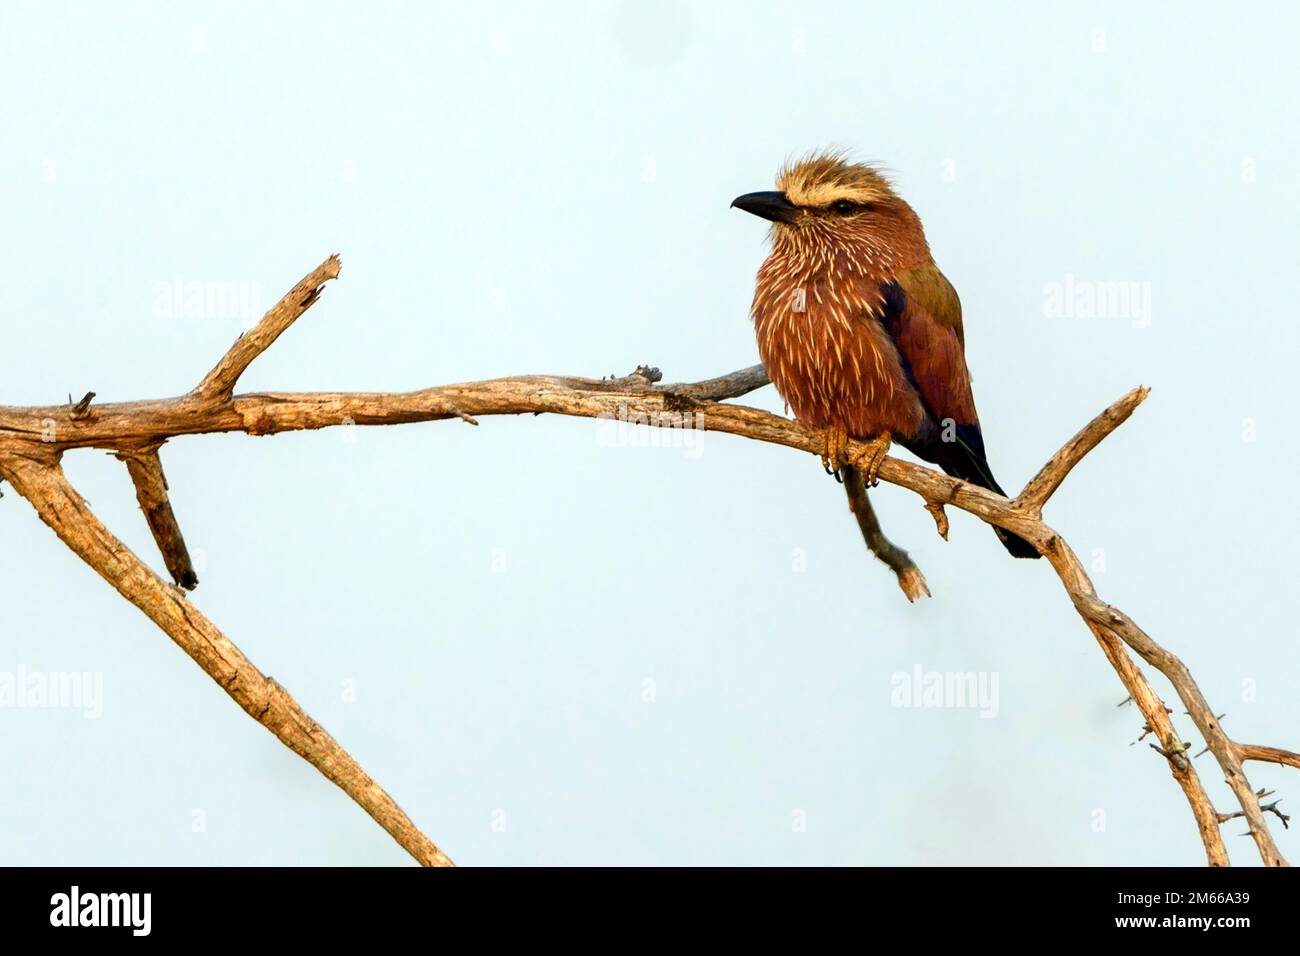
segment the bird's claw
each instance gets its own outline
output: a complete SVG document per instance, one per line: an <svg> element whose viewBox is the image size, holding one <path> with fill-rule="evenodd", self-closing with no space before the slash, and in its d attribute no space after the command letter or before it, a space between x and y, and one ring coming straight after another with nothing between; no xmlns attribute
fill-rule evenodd
<svg viewBox="0 0 1300 956"><path fill-rule="evenodd" d="M842 483L841 469L850 462L847 454L848 436L844 429L833 426L826 429L823 435L823 446L820 457L823 467L827 474L835 477L837 481Z"/></svg>
<svg viewBox="0 0 1300 956"><path fill-rule="evenodd" d="M892 444L892 436L889 431L885 431L866 444L861 452L853 459L852 463L861 470L867 487L874 487L879 484L878 475L879 469L885 458Z"/></svg>

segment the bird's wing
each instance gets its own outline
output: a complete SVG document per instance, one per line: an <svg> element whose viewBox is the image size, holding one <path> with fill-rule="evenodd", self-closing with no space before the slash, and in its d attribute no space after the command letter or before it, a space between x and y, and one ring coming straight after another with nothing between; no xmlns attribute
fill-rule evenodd
<svg viewBox="0 0 1300 956"><path fill-rule="evenodd" d="M884 287L885 303L883 324L893 340L922 399L936 420L950 419L956 424L978 426L969 373L965 360L960 301L955 290L935 265L931 262L902 272Z"/></svg>
<svg viewBox="0 0 1300 956"><path fill-rule="evenodd" d="M960 303L955 290L932 262L904 271L884 287L885 305L882 323L895 342L907 372L938 427L904 445L924 459L939 464L945 472L1001 494L1005 494L991 473L974 404L970 376L965 360ZM1027 541L997 527L996 534L1010 552L1017 557L1038 557L1037 549Z"/></svg>

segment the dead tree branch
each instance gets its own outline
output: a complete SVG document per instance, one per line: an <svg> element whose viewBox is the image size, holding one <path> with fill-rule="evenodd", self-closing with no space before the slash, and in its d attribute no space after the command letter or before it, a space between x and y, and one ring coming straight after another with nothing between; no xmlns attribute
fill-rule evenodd
<svg viewBox="0 0 1300 956"><path fill-rule="evenodd" d="M360 766L275 680L261 673L215 625L190 604L183 592L166 584L102 524L66 478L59 461L67 446L58 440L63 422L93 422L92 392L57 421L42 414L44 432L40 437L0 435L0 473L72 550L174 640L240 707L351 797L423 866L451 866L451 860L413 824L387 793ZM230 393L239 374L319 296L321 283L338 275L339 259L331 257L297 286L263 318L257 327L238 341L198 388L183 400L181 416L230 405ZM137 491L137 498L174 581L190 590L198 583L185 543L170 505L158 449L168 436L162 434L106 444L125 462Z"/></svg>
<svg viewBox="0 0 1300 956"><path fill-rule="evenodd" d="M263 352L319 298L325 283L338 277L342 265L337 255L331 255L327 260L306 276L267 313L252 330L240 337L190 395L213 404L229 399L239 378L251 363Z"/></svg>
<svg viewBox="0 0 1300 956"><path fill-rule="evenodd" d="M156 450L167 439L200 433L241 432L257 435L350 424L383 425L450 419L476 421L482 416L542 413L643 422L651 426L703 428L819 454L822 436L788 419L726 402L769 383L760 365L702 382L661 385L657 369L643 367L625 378L593 379L533 375L440 386L404 393L233 393L240 374L319 297L323 284L339 274L339 260L332 256L306 277L234 346L191 393L173 398L122 403L0 408L0 473L74 551L181 645L246 711L345 790L423 864L449 862L345 752L300 710L282 687L263 675L177 590L164 583L102 526L63 476L58 460L68 449L105 448L136 464L133 476L147 516L163 483ZM1229 864L1218 825L1231 815L1216 812L1164 705L1128 651L1134 651L1172 683L1227 779L1265 864L1287 865L1267 828L1262 807L1242 768L1247 759L1300 767L1300 756L1280 749L1235 743L1224 733L1186 667L1121 612L1101 601L1075 553L1042 518L1042 509L1076 464L1136 409L1148 392L1138 387L1104 411L1061 448L1014 501L898 458L885 458L878 477L918 494L945 531L947 504L1024 537L1047 557L1071 600L1144 717L1191 808L1211 866ZM924 580L907 557L884 537L866 499L850 484L848 495L866 542L895 572L909 598L924 591ZM162 538L150 518L170 571L182 541L173 515ZM903 580L915 570L913 591Z"/></svg>
<svg viewBox="0 0 1300 956"><path fill-rule="evenodd" d="M191 604L181 590L168 586L99 521L76 490L68 483L56 459L9 456L2 461L7 478L67 546L164 631L249 714L355 800L416 859L426 865L448 865L451 861L415 827L392 799L322 727L313 720L277 681L261 673L217 627Z"/></svg>
<svg viewBox="0 0 1300 956"><path fill-rule="evenodd" d="M869 550L895 573L899 585L909 602L914 602L921 597L931 595L924 576L905 550L892 543L885 535L869 499L869 494L863 475L855 466L849 465L840 470L851 510L857 521L864 540Z"/></svg>
<svg viewBox="0 0 1300 956"><path fill-rule="evenodd" d="M166 567L174 582L187 590L193 590L199 582L183 536L169 500L167 483L156 446L136 452L121 451L117 456L125 462L136 490L138 502L158 546Z"/></svg>

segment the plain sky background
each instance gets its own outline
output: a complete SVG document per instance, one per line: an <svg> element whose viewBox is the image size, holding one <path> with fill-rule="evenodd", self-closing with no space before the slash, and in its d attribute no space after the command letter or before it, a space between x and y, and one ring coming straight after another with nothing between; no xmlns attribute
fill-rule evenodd
<svg viewBox="0 0 1300 956"><path fill-rule="evenodd" d="M1294 5L654 3L548 4L5 4L0 17L1 206L0 403L44 405L95 390L101 402L160 397L192 388L248 321L173 297L175 283L226 283L268 306L332 251L343 254L343 278L245 375L240 390L395 390L516 373L621 374L649 362L675 380L710 377L757 361L747 311L766 229L728 202L769 185L786 156L833 144L885 164L924 220L937 261L960 291L984 432L999 480L1014 491L1085 421L1137 383L1154 388L1145 406L1072 474L1046 515L1092 568L1099 591L1185 660L1237 739L1300 746L1294 570L1300 551L1294 502L1300 146L1296 96L1300 15ZM1140 734L1142 720L1045 563L1013 562L979 521L956 512L946 545L913 494L884 485L873 496L887 530L924 568L935 598L909 607L888 572L867 555L838 488L809 455L712 433L694 448L611 446L590 420L531 417L291 434L187 437L163 449L176 512L202 568L193 601L347 747L433 839L461 864L1199 864L1205 859L1184 797ZM8 864L403 864L408 857L343 794L254 723L153 625L74 557L10 488L0 503L0 672L102 674L103 710L0 708L0 862ZM69 476L120 538L161 568L123 466L100 451L66 457ZM915 670L997 675L997 711L895 707L893 676ZM1052 289L1096 290L1099 283L1131 283L1151 304L1141 315L1052 308ZM1299 801L1295 772L1252 764L1252 782ZM1234 807L1209 754L1196 762L1223 811ZM1235 821L1223 828L1236 863L1256 858ZM1164 680L1156 680L1187 739L1199 740ZM780 411L770 387L746 400ZM1283 852L1300 853L1294 835L1275 828Z"/></svg>

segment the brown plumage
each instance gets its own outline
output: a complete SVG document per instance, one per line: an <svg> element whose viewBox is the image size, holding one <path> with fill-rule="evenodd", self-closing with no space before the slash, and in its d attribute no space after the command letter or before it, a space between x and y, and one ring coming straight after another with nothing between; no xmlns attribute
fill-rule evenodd
<svg viewBox="0 0 1300 956"><path fill-rule="evenodd" d="M760 356L776 387L800 423L827 430L824 464L837 469L851 463L843 456L844 436L874 440L861 464L871 481L893 437L923 459L940 465L946 472L1002 494L987 463L965 359L960 302L954 289L933 262L919 217L875 168L824 152L787 165L777 177L777 191L741 195L733 205L772 221L772 251L759 270L752 310ZM1018 557L1038 557L1036 550L1024 540L995 528L1007 549Z"/></svg>

